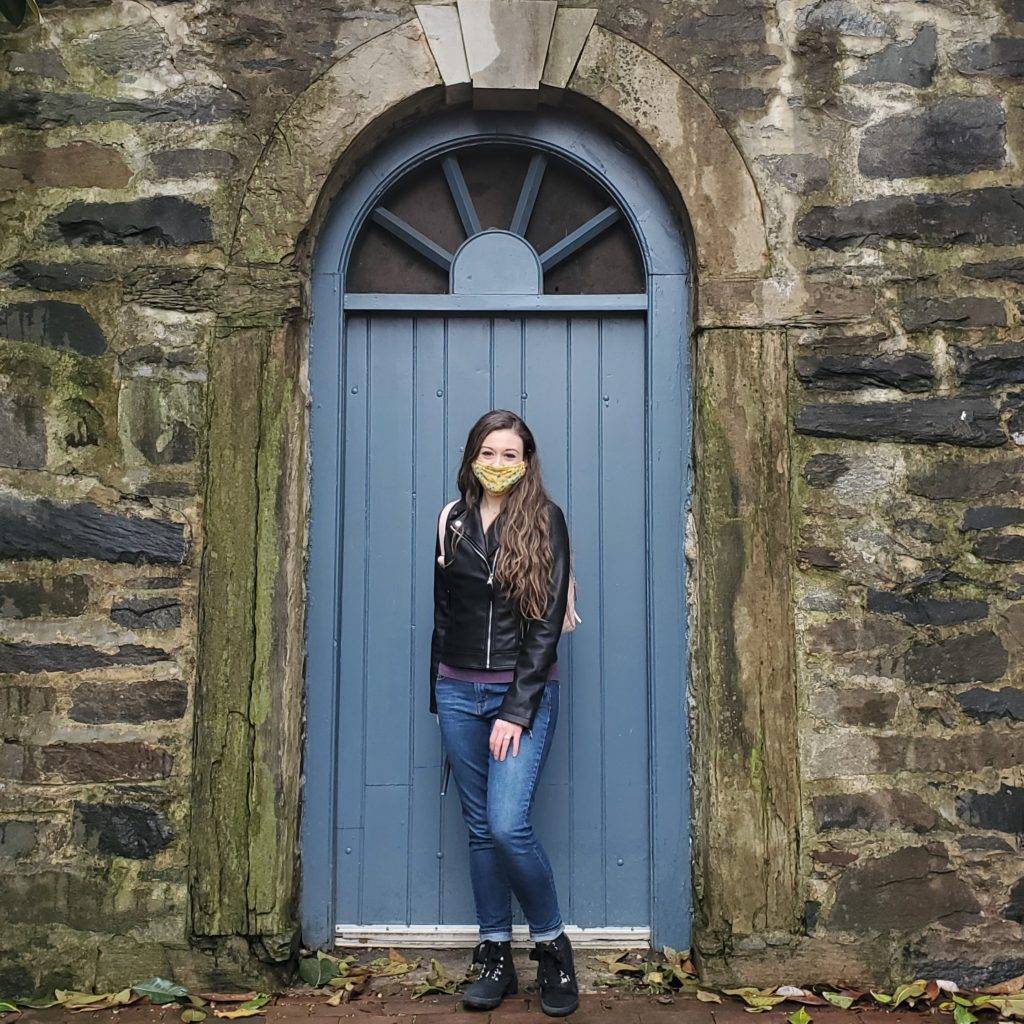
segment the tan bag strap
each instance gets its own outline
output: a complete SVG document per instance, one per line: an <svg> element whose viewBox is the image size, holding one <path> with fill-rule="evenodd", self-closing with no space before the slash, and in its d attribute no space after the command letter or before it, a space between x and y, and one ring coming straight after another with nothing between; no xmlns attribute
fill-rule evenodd
<svg viewBox="0 0 1024 1024"><path fill-rule="evenodd" d="M438 564L445 569L444 556L444 532L448 517L451 510L458 500L453 498L442 510L439 517L438 526L438 536L440 553L438 557Z"/></svg>

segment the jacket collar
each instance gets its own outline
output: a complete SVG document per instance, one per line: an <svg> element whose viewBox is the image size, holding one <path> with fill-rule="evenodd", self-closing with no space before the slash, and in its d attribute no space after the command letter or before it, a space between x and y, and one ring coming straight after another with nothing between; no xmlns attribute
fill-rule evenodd
<svg viewBox="0 0 1024 1024"><path fill-rule="evenodd" d="M458 517L462 522L462 529L466 536L482 551L484 551L489 558L500 544L500 536L503 519L501 512L494 520L488 533L484 534L479 506L474 507L470 512L465 502L459 502Z"/></svg>

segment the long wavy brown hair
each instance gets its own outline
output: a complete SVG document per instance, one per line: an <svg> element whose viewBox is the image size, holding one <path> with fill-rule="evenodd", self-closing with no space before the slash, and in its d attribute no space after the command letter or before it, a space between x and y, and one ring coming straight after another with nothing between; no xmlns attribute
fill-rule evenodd
<svg viewBox="0 0 1024 1024"><path fill-rule="evenodd" d="M478 457L486 437L495 430L510 429L523 440L523 456L526 466L524 474L505 494L500 515L501 544L495 567L495 578L525 618L542 618L547 610L548 592L552 564L548 508L549 496L543 484L539 457L533 435L521 417L509 410L496 409L482 415L469 431L457 479L458 486L470 512L480 505L485 490L474 474L471 465Z"/></svg>

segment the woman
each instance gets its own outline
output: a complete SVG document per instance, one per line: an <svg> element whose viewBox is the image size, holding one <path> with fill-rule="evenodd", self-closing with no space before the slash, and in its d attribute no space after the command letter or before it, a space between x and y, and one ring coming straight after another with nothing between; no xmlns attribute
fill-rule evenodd
<svg viewBox="0 0 1024 1024"><path fill-rule="evenodd" d="M461 498L446 506L439 518L434 571L435 622L431 646L431 713L436 713L469 833L471 879L480 934L472 959L483 966L480 974L462 994L463 1006L490 1010L519 988L510 949L513 891L529 923L542 1009L547 1015L565 1016L578 1007L578 990L571 946L563 928L551 866L531 827L529 813L555 728L559 702L556 650L566 609L569 583L569 539L564 514L544 490L534 437L519 415L507 410L491 410L470 429L458 475Z"/></svg>

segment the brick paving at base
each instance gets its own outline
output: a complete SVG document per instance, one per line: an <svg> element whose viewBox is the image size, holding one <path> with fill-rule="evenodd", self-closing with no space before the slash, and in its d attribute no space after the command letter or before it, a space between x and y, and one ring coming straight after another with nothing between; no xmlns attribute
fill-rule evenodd
<svg viewBox="0 0 1024 1024"><path fill-rule="evenodd" d="M470 948L422 949L398 948L408 960L419 960L419 965L406 975L372 979L363 993L335 1007L326 1002L337 990L329 986L317 989L300 984L274 994L258 1015L239 1019L254 1024L298 1024L309 1021L340 1022L373 1020L377 1024L445 1024L450 1021L478 1021L482 1024L532 1024L550 1019L541 1011L535 985L537 962L528 958L529 945L513 946L513 957L519 980L519 994L507 997L496 1011L473 1011L459 1007L459 995L433 994L413 999L410 993L425 979L434 957L449 977L462 977L470 962ZM763 1014L749 1014L740 1000L725 996L721 1004L701 1002L691 995L674 995L669 1002L660 1002L658 997L599 985L599 979L608 976L607 966L594 958L612 950L576 949L575 958L582 1002L570 1019L576 1024L657 1024L670 1021L701 1024L784 1024L799 1004L786 1002ZM134 1024L179 1024L184 1005L179 1003L156 1006L145 1000L125 1007L74 1014L57 1006L44 1009L25 1009L22 1017L0 1014L0 1024ZM921 1024L921 1014L911 1010L891 1012L873 1006L845 1011L829 1006L806 1008L815 1024ZM357 953L357 963L364 964L387 953L387 948L374 947L356 950L335 949L339 957ZM931 1011L927 1015L932 1024L951 1024L951 1015ZM229 1019L213 1016L210 1006L204 1024L218 1024ZM224 1010L238 1004L221 1004ZM125 986L139 980L126 979Z"/></svg>

